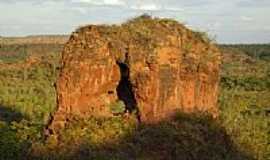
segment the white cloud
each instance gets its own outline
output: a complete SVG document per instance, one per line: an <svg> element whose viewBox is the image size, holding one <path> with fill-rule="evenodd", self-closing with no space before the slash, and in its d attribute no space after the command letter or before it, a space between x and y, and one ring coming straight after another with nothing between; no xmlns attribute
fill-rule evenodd
<svg viewBox="0 0 270 160"><path fill-rule="evenodd" d="M147 3L149 4L145 3L147 4L139 4L128 7L135 10L151 11L164 11L177 12L184 11L184 9L179 7L163 6L158 4L152 3Z"/></svg>
<svg viewBox="0 0 270 160"><path fill-rule="evenodd" d="M254 18L247 16L242 16L239 18L243 21L249 22L254 20L252 19Z"/></svg>
<svg viewBox="0 0 270 160"><path fill-rule="evenodd" d="M180 12L185 11L185 9L178 7L164 7L164 10L169 11L175 12L179 12L182 11Z"/></svg>
<svg viewBox="0 0 270 160"><path fill-rule="evenodd" d="M104 4L107 5L125 5L125 2L121 0L104 0Z"/></svg>
<svg viewBox="0 0 270 160"><path fill-rule="evenodd" d="M95 5L102 6L102 5L117 6L121 6L125 5L125 2L121 0L71 0L72 3L82 3L86 4Z"/></svg>
<svg viewBox="0 0 270 160"><path fill-rule="evenodd" d="M221 27L221 23L217 21L216 22L210 23L208 24L209 28L214 29L212 30L219 29Z"/></svg>
<svg viewBox="0 0 270 160"><path fill-rule="evenodd" d="M157 11L162 9L162 7L158 5L154 4L143 4L141 5L140 3L139 5L135 5L130 7L131 9L138 10L153 11Z"/></svg>
<svg viewBox="0 0 270 160"><path fill-rule="evenodd" d="M83 7L76 7L71 9L78 12L81 14L87 14L88 12L87 8Z"/></svg>

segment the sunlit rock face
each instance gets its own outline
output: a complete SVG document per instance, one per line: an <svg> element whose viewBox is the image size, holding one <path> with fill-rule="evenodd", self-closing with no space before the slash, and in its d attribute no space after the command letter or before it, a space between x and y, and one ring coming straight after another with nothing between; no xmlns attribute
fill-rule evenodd
<svg viewBox="0 0 270 160"><path fill-rule="evenodd" d="M113 115L109 106L113 103L120 100L124 102L127 111L137 110L140 121L146 123L154 123L174 116L177 111L188 112L207 112L217 117L217 100L220 64L220 52L203 34L192 31L175 21L166 19L154 19L143 16L132 20L119 26L99 26L91 25L80 28L72 34L62 53L61 71L57 83L58 108L53 117L50 127L53 131L64 125L70 115L107 117Z"/></svg>

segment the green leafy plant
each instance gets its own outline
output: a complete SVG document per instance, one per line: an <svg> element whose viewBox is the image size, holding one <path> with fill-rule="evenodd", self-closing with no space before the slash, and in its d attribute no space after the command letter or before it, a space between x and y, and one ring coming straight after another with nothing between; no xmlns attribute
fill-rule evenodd
<svg viewBox="0 0 270 160"><path fill-rule="evenodd" d="M114 102L113 102L109 105L110 109L113 114L123 114L125 111L125 105L123 101L119 100L118 100Z"/></svg>

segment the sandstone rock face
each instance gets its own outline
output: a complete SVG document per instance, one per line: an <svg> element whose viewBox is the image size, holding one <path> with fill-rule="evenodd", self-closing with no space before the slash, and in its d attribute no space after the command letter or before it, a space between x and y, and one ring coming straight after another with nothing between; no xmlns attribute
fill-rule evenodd
<svg viewBox="0 0 270 160"><path fill-rule="evenodd" d="M207 112L217 117L217 101L220 61L220 54L217 48L212 44L200 33L191 31L175 21L166 19L154 19L147 17L139 17L119 26L96 26L92 25L83 27L74 32L65 46L62 56L62 66L59 78L57 82L58 108L52 120L51 128L55 129L64 125L70 115L87 116L91 115L96 116L113 116L110 108L110 104L120 100L124 101L127 110L138 109L138 115L141 121L147 123L152 123L169 118L174 115L177 111L190 112Z"/></svg>

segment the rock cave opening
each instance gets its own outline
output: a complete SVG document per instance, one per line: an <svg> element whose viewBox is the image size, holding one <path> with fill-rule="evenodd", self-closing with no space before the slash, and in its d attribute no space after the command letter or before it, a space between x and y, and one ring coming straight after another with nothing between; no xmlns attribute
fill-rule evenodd
<svg viewBox="0 0 270 160"><path fill-rule="evenodd" d="M137 111L137 103L132 89L132 85L130 81L130 73L128 65L122 62L117 62L118 65L120 70L121 78L118 85L116 89L119 100L123 101L125 105L126 109L129 113L132 113L133 111Z"/></svg>

